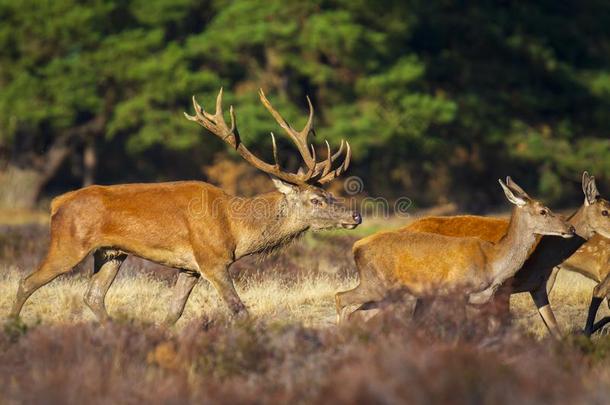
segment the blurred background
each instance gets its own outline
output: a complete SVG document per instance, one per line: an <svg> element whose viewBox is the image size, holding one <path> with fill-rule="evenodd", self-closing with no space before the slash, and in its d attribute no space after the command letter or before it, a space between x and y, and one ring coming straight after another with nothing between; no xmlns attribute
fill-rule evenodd
<svg viewBox="0 0 610 405"><path fill-rule="evenodd" d="M322 151L324 137L336 146L343 137L353 145L353 162L349 173L365 180L364 195L390 197L409 196L418 207L455 203L462 211L483 212L504 202L495 179L510 174L529 191L552 205L575 206L581 202L580 175L585 168L596 175L602 194L610 191L610 1L479 2L471 6L455 1L442 1L132 0L112 1L40 0L0 0L0 207L45 208L54 195L89 184L196 179L212 182L244 196L269 189L271 182L244 163L217 138L183 117L182 111L192 112L191 94L211 110L219 87L225 88L225 105L235 105L240 133L249 148L270 161L271 155L269 132L282 133L257 98L257 88L263 88L273 103L296 128L305 124L307 94L316 108L316 143ZM280 136L280 155L286 168L294 169L298 162L292 145Z"/></svg>

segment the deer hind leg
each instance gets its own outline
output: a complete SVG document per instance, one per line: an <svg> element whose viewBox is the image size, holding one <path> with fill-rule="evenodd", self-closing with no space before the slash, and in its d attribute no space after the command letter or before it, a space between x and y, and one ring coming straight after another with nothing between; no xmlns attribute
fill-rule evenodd
<svg viewBox="0 0 610 405"><path fill-rule="evenodd" d="M110 319L105 306L105 297L119 270L127 255L119 251L110 249L99 249L94 254L94 272L84 297L84 302L92 311L96 316L100 322L104 323Z"/></svg>
<svg viewBox="0 0 610 405"><path fill-rule="evenodd" d="M510 283L505 283L500 286L489 300L488 302L480 306L475 306L472 310L476 316L486 320L489 331L496 332L511 324L510 301L510 296L512 292L512 287Z"/></svg>
<svg viewBox="0 0 610 405"><path fill-rule="evenodd" d="M510 297L512 292L512 288L509 283L508 285L503 285L498 289L493 297L490 302L490 308L492 323L497 323L498 327L504 324L509 324L511 320L510 305Z"/></svg>
<svg viewBox="0 0 610 405"><path fill-rule="evenodd" d="M412 317L413 321L418 322L422 321L430 312L432 308L435 301L435 297L427 297L425 298L417 298L415 306Z"/></svg>
<svg viewBox="0 0 610 405"><path fill-rule="evenodd" d="M174 290L169 312L164 322L165 326L170 326L176 323L181 316L193 288L199 280L200 276L198 273L184 271L180 271Z"/></svg>
<svg viewBox="0 0 610 405"><path fill-rule="evenodd" d="M339 292L335 294L335 302L337 314L337 323L339 324L348 320L350 316L358 310L369 309L371 304L376 303L384 298L384 296L379 289L365 282L361 281L356 287L350 290Z"/></svg>
<svg viewBox="0 0 610 405"><path fill-rule="evenodd" d="M359 279L359 283L355 288L335 293L335 303L337 315L337 324L347 321L351 315L360 310L369 309L385 298L387 290L385 285L379 277L376 268L376 259L368 257L366 249L354 249L354 260L358 271Z"/></svg>
<svg viewBox="0 0 610 405"><path fill-rule="evenodd" d="M70 246L67 248L60 248L58 243L52 241L47 255L37 270L20 281L15 301L10 314L11 317L18 317L26 301L36 290L45 285L60 275L70 271L88 255L90 249L74 244L67 243L63 246Z"/></svg>

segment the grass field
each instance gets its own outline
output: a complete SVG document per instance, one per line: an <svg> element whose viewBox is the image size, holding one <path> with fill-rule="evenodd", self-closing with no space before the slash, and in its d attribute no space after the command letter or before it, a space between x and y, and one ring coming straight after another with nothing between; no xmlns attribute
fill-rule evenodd
<svg viewBox="0 0 610 405"><path fill-rule="evenodd" d="M312 327L325 327L333 325L336 320L333 297L336 291L357 285L357 277L335 277L323 274L313 276L305 276L289 282L267 275L262 279L242 279L237 286L240 296L249 308L252 316L263 321L280 321L284 323L298 323ZM136 320L147 323L161 323L168 308L172 290L171 279L164 280L133 268L126 268L117 278L107 296L107 308L112 317L123 320ZM95 321L93 314L83 303L83 296L89 279L88 275L61 277L38 291L28 302L22 314L23 320L29 324L40 322L46 323L87 322ZM594 282L574 273L561 272L550 299L563 330L570 331L580 327L584 324ZM194 289L181 320L175 327L179 329L201 316L211 319L227 319L229 314L210 284L203 279ZM528 294L516 294L510 299L514 322L537 337L545 337L546 330ZM0 314L8 314L21 274L17 270L8 268L0 276ZM605 304L600 310L599 316L609 315Z"/></svg>
<svg viewBox="0 0 610 405"><path fill-rule="evenodd" d="M413 325L410 320L411 302L405 302L365 323L356 321L340 328L335 325L334 292L357 284L350 248L356 237L348 232L310 235L271 257L249 258L236 263L233 273L239 294L251 311L252 321L233 324L215 292L205 280L196 285L183 317L175 327L167 329L156 325L165 316L176 272L138 259L128 259L107 296L107 307L114 322L99 326L82 299L89 277L90 260L36 292L25 306L21 322L5 321L20 278L36 266L46 249L46 224L4 227L0 236L0 321L5 323L0 339L0 403L198 403L203 402L226 403L438 403L607 403L606 393L610 387L610 339L603 335L591 341L570 333L562 342L551 341L528 295L514 295L511 301L513 317L512 326L491 331L486 320L475 315L463 320L454 317L452 302L442 303L423 325ZM561 326L567 332L583 327L593 283L576 274L560 273L551 300ZM609 314L605 303L600 313Z"/></svg>

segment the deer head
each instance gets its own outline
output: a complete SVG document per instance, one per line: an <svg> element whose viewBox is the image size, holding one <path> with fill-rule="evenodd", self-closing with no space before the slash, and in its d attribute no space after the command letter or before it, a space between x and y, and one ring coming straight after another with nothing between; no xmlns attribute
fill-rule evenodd
<svg viewBox="0 0 610 405"><path fill-rule="evenodd" d="M595 178L585 171L582 177L582 188L585 195L585 201L582 209L584 214L585 222L591 237L593 233L597 233L606 238L610 238L610 202L602 198L599 193L596 185Z"/></svg>
<svg viewBox="0 0 610 405"><path fill-rule="evenodd" d="M500 179L499 182L508 200L514 205L520 218L523 218L525 230L535 234L544 235L553 235L568 238L574 236L575 230L563 217L555 214L547 207L539 201L533 199L519 186L508 176L505 184Z"/></svg>
<svg viewBox="0 0 610 405"><path fill-rule="evenodd" d="M237 127L234 109L231 105L229 112L231 120L230 127L224 120L222 105L223 91L221 87L216 100L216 110L214 114L208 113L198 104L193 95L194 116L185 113L186 118L199 124L231 146L251 165L270 175L277 190L283 194L285 215L292 216L293 220L308 228L316 230L340 227L352 230L363 221L359 212L351 210L339 201L330 193L320 187L328 183L347 170L351 159L351 149L349 143L343 141L336 152L332 154L330 144L326 141L326 158L317 162L315 149L308 141L309 134L313 133L313 122L314 108L308 96L307 100L309 111L308 119L303 129L299 131L293 129L290 125L271 104L261 89L259 92L260 100L294 144L299 152L304 164L298 172L294 173L282 170L279 163L275 136L271 131L272 148L274 163L267 163L251 153L241 141Z"/></svg>

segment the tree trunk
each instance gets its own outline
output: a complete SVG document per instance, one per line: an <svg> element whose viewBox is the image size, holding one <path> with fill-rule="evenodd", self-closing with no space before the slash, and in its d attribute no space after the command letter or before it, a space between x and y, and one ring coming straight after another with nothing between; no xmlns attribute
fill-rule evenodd
<svg viewBox="0 0 610 405"><path fill-rule="evenodd" d="M0 172L0 205L9 208L17 208L34 209L45 187L48 183L56 174L65 160L69 155L71 148L68 142L73 134L67 133L56 139L45 154L39 160L40 164L34 164L30 167L25 169L10 165L2 172Z"/></svg>
<svg viewBox="0 0 610 405"><path fill-rule="evenodd" d="M33 209L37 200L36 194L39 187L41 175L38 171L31 169L22 169L9 165L0 172L0 207L12 209L18 208Z"/></svg>
<svg viewBox="0 0 610 405"><path fill-rule="evenodd" d="M94 183L97 160L95 144L97 137L103 133L114 98L114 93L109 92L106 97L106 106L103 112L91 120L81 125L67 129L55 138L45 155L33 158L31 168L21 169L9 165L7 169L0 172L0 206L4 205L11 207L34 208L49 181L56 175L61 166L73 149L73 139L79 139L84 142L83 161L83 186Z"/></svg>
<svg viewBox="0 0 610 405"><path fill-rule="evenodd" d="M97 165L97 157L95 145L95 136L88 136L85 143L83 154L83 187L91 185L95 182L95 172Z"/></svg>

